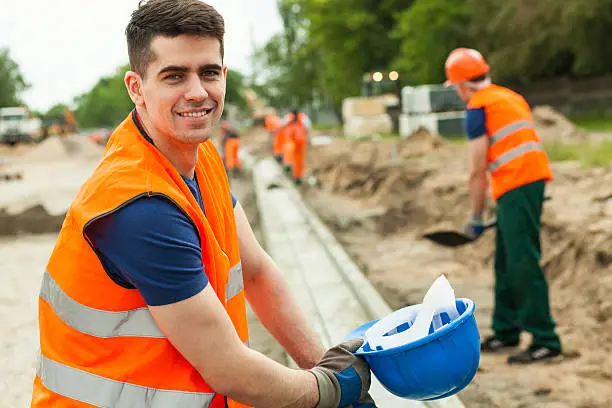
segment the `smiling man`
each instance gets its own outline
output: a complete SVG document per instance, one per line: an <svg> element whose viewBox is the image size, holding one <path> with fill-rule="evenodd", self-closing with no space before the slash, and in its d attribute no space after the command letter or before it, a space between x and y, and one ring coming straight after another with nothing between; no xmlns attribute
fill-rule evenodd
<svg viewBox="0 0 612 408"><path fill-rule="evenodd" d="M344 342L326 352L295 301L277 267L257 241L240 204L232 197L221 158L209 139L223 112L227 70L223 63L224 20L213 8L198 0L154 0L138 5L126 30L131 69L124 80L135 108L112 134L100 164L79 191L69 211L43 277L39 301L40 353L32 400L32 407L132 407L136 408L197 407L375 407L368 393L370 374L366 361L353 355L362 341ZM289 369L248 348L248 332L245 302L246 298L261 321L302 369Z"/></svg>

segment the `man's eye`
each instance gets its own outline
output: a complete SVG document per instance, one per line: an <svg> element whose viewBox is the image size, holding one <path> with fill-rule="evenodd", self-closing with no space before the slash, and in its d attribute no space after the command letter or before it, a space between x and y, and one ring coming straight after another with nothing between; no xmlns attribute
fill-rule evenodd
<svg viewBox="0 0 612 408"><path fill-rule="evenodd" d="M214 78L218 76L219 75L218 71L204 71L204 76L207 77Z"/></svg>
<svg viewBox="0 0 612 408"><path fill-rule="evenodd" d="M178 74L170 74L166 76L165 79L173 81L173 80L177 80L180 79L180 75Z"/></svg>

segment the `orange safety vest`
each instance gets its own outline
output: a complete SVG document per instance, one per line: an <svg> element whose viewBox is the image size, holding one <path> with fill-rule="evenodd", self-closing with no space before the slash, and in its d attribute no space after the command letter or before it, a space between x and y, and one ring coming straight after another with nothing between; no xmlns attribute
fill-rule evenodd
<svg viewBox="0 0 612 408"><path fill-rule="evenodd" d="M304 143L307 139L307 133L306 129L304 125L306 117L304 113L299 113L298 117L296 122L293 122L293 114L289 114L287 118L288 122L286 126L285 132L285 137L289 140L299 143Z"/></svg>
<svg viewBox="0 0 612 408"><path fill-rule="evenodd" d="M31 406L36 408L97 407L139 407L224 408L226 398L216 393L204 380L197 370L184 358L159 329L138 290L125 288L117 284L108 276L84 231L89 223L126 205L136 199L157 195L167 197L182 209L198 230L202 247L202 261L211 286L230 317L241 340L248 343L248 333L242 272L235 221L228 183L221 160L211 141L200 144L195 172L206 212L206 216L176 169L147 138L134 112L112 133L100 164L81 188L69 210L43 277L39 302L40 353ZM246 407L227 398L227 406L231 408Z"/></svg>
<svg viewBox="0 0 612 408"><path fill-rule="evenodd" d="M488 168L491 180L491 194L495 200L508 191L529 183L541 180L550 181L553 177L547 154L543 149L541 143L534 126L530 107L522 96L506 88L495 85L491 85L475 93L467 105L468 109L477 108L484 108L485 112L487 133L489 138L488 161Z"/></svg>
<svg viewBox="0 0 612 408"><path fill-rule="evenodd" d="M282 125L282 119L277 116L273 115L267 115L264 122L266 130L270 132L277 132L280 128Z"/></svg>

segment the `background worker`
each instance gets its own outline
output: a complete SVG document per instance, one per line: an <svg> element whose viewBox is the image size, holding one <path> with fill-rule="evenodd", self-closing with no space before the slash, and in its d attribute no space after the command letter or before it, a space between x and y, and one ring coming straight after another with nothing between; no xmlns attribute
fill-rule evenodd
<svg viewBox="0 0 612 408"><path fill-rule="evenodd" d="M242 164L239 156L240 142L240 136L238 130L233 126L232 126L228 120L222 120L221 133L223 157L225 168L228 176L234 177L238 175L242 168Z"/></svg>
<svg viewBox="0 0 612 408"><path fill-rule="evenodd" d="M300 407L375 406L367 393L371 376L366 362L353 354L362 341L347 342L325 351L275 265L258 243L240 204L232 197L219 153L209 139L223 112L227 70L223 63L224 21L214 8L198 0L152 0L140 3L126 29L130 67L124 82L135 107L111 136L101 162L81 188L71 206L43 276L39 301L40 356L33 388L32 407L179 407L183 408ZM259 319L302 369L290 369L248 348L246 297Z"/></svg>
<svg viewBox="0 0 612 408"><path fill-rule="evenodd" d="M309 118L303 113L296 109L291 112L290 120L285 129L286 143L292 143L292 154L293 162L291 167L292 171L292 178L297 185L301 185L305 165L307 144L309 140L308 135L310 124Z"/></svg>
<svg viewBox="0 0 612 408"><path fill-rule="evenodd" d="M298 164L300 176L303 171L305 156L305 151L308 134L311 128L311 122L308 116L297 108L293 108L283 119L282 137L283 147L283 166L286 173L291 175L295 180L295 174L294 167L296 163L296 147L301 150L297 153L302 155L299 157L300 163ZM295 136L299 139L298 141Z"/></svg>
<svg viewBox="0 0 612 408"><path fill-rule="evenodd" d="M541 258L540 237L542 207L546 183L553 177L548 158L542 147L533 123L530 107L522 96L506 88L492 84L488 74L490 68L479 51L459 47L450 53L445 64L447 86L454 85L458 94L467 104L465 129L469 139L470 163L470 176L469 180L471 215L463 231L476 240L483 232L482 218L487 192L487 169L490 173L492 199L497 200L497 226L495 252L495 308L492 320L493 335L485 340L480 347L483 352L494 352L519 345L519 334L524 330L532 334L532 342L528 349L508 357L508 363L527 363L561 358L561 346L550 311L548 285L539 262Z"/></svg>
<svg viewBox="0 0 612 408"><path fill-rule="evenodd" d="M272 143L272 148L274 157L279 164L282 163L282 147L283 142L281 138L283 136L280 131L281 131L283 124L283 120L279 117L275 115L267 115L264 121L265 128L269 132Z"/></svg>

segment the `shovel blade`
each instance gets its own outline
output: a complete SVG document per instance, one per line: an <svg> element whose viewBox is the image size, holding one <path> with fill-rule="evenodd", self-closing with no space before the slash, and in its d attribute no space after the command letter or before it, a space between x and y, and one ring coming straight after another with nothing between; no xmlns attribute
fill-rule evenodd
<svg viewBox="0 0 612 408"><path fill-rule="evenodd" d="M432 241L437 244L449 247L455 247L464 245L473 242L471 238L459 232L455 231L438 231L426 234L423 237Z"/></svg>

